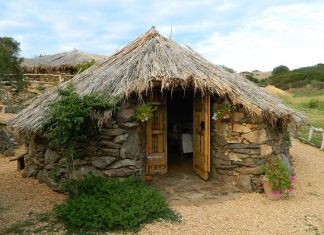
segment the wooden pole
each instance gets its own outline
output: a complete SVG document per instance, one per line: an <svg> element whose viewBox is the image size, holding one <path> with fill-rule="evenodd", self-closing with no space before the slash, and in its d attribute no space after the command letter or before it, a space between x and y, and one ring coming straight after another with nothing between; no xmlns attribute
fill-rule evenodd
<svg viewBox="0 0 324 235"><path fill-rule="evenodd" d="M320 149L320 150L324 150L324 132L322 132L322 143Z"/></svg>
<svg viewBox="0 0 324 235"><path fill-rule="evenodd" d="M312 138L313 133L313 129L311 125L310 127L308 139L309 144L310 143Z"/></svg>

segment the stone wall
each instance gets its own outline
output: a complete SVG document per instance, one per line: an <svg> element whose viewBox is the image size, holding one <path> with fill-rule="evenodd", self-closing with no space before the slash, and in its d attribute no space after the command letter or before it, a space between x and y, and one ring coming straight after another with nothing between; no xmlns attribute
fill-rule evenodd
<svg viewBox="0 0 324 235"><path fill-rule="evenodd" d="M23 173L24 177L37 177L39 181L48 184L53 190L60 190L60 184L70 177L74 177L79 178L91 172L95 175L114 177L124 177L132 175L144 176L145 172L144 161L145 149L143 134L143 127L138 124L133 118L134 110L130 105L125 105L117 115L105 126L100 130L100 134L83 143L79 143L77 148L78 158L74 160L74 165L75 171L67 170L72 168L59 150L49 148L46 139L38 137L31 138L29 145L29 154L25 158L26 167Z"/></svg>
<svg viewBox="0 0 324 235"><path fill-rule="evenodd" d="M211 138L212 174L219 179L239 186L246 191L260 191L259 178L262 173L260 166L268 160L276 158L281 159L283 154L289 156L289 140L287 130L284 126L271 127L263 121L254 119L243 112L236 112L233 120L229 122L223 121L212 121L211 130Z"/></svg>

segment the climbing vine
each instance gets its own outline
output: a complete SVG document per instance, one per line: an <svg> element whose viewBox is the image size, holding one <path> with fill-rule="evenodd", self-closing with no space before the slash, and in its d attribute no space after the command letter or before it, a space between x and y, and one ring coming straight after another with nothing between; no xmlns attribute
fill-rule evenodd
<svg viewBox="0 0 324 235"><path fill-rule="evenodd" d="M116 98L104 99L100 98L97 94L88 95L81 97L75 90L74 85L70 85L64 89L59 89L58 91L59 99L50 105L45 117L45 122L43 125L42 129L47 135L51 147L60 148L68 161L73 163L73 159L77 157L75 149L78 142L86 139L98 133L99 128L96 122L92 117L93 112L103 112L109 110L114 112L120 100Z"/></svg>

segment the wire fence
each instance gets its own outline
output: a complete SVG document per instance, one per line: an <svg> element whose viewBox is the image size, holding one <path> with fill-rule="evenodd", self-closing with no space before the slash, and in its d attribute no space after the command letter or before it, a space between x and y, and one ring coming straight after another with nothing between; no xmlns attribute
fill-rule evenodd
<svg viewBox="0 0 324 235"><path fill-rule="evenodd" d="M324 150L324 129L322 128L315 127L311 125L306 125L295 128L291 131L291 133L294 138L298 139L307 144L320 148L320 150Z"/></svg>

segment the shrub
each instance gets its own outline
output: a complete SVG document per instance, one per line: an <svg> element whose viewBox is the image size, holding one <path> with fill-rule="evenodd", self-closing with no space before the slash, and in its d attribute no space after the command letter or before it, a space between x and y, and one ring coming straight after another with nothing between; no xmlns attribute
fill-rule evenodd
<svg viewBox="0 0 324 235"><path fill-rule="evenodd" d="M94 94L81 97L79 94L77 94L73 85L69 85L67 88L58 90L59 98L57 101L51 104L45 118L46 120L43 125L43 129L48 135L51 145L64 148L71 147L74 143L91 136L98 132L98 127L91 117L93 111L112 110L116 107L118 100L114 97L110 99L103 99Z"/></svg>
<svg viewBox="0 0 324 235"><path fill-rule="evenodd" d="M170 209L159 191L150 187L147 187L143 181L134 177L128 178L122 181L117 179L107 178L90 175L81 180L73 180L67 183L65 189L70 195L66 202L60 205L57 205L54 209L58 217L66 226L71 231L138 231L144 223L149 223L159 219L171 221L180 221L180 216Z"/></svg>

